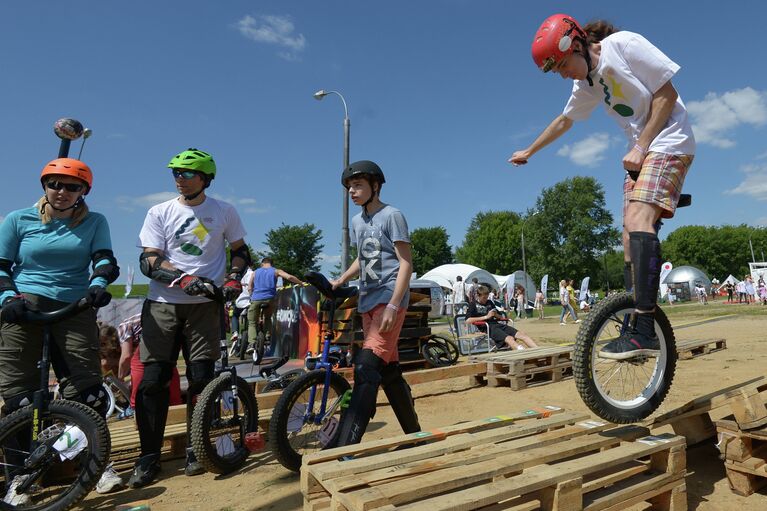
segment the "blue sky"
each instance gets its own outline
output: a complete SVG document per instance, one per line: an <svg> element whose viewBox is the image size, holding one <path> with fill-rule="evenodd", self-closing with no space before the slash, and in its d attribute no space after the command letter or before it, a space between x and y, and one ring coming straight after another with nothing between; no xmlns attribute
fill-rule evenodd
<svg viewBox="0 0 767 511"><path fill-rule="evenodd" d="M620 222L623 134L601 109L519 169L505 163L511 152L525 147L564 107L572 82L538 72L530 57L531 36L542 20L554 12L567 12L583 22L602 17L625 29L641 33L683 67L673 81L693 116L698 152L684 188L695 200L663 229L666 234L684 224L767 224L767 127L767 77L760 59L767 5L761 2L696 2L622 2L398 1L142 1L123 3L89 0L76 2L43 1L3 2L0 8L0 138L4 159L4 193L0 214L31 205L40 196L39 171L57 153L58 141L52 133L52 122L65 115L77 118L94 131L82 157L94 169L95 183L87 202L109 219L116 254L124 267L137 261L136 238L148 207L173 195L174 185L166 162L179 151L192 146L211 152L220 167L210 194L234 202L243 218L251 245L262 249L265 231L286 224L314 223L324 234L323 269L332 268L340 251L343 106L335 95L316 102L312 95L317 89L340 90L347 100L351 121L351 160L372 159L380 163L387 177L383 198L404 211L412 228L443 225L454 247L461 244L471 218L480 210L509 209L521 212L531 208L542 190L571 175L593 175L605 186L608 207Z"/></svg>

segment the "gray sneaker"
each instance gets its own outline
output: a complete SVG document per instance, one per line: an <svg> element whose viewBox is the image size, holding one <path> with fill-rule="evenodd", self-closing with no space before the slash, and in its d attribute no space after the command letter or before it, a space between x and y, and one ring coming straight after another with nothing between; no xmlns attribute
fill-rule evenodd
<svg viewBox="0 0 767 511"><path fill-rule="evenodd" d="M122 479L113 468L113 464L110 462L107 466L102 474L100 479L97 484L95 491L100 494L105 494L122 489L124 484Z"/></svg>
<svg viewBox="0 0 767 511"><path fill-rule="evenodd" d="M15 506L23 505L27 505L31 503L31 497L25 493L20 494L16 491L19 485L26 481L29 475L18 475L13 478L3 499L3 503Z"/></svg>

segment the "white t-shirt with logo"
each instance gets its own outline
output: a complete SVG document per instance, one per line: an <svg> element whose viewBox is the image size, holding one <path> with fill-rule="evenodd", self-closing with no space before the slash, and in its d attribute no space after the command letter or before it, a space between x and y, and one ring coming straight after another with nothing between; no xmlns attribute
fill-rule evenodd
<svg viewBox="0 0 767 511"><path fill-rule="evenodd" d="M207 197L202 204L195 206L182 205L176 198L154 206L148 212L139 236L138 247L159 249L173 266L186 273L212 279L218 287L223 284L226 268L226 244L243 239L246 233L237 211L228 203ZM170 288L165 284L151 279L149 289L148 298L154 301L177 304L202 303L209 301L207 298L188 295L177 286Z"/></svg>
<svg viewBox="0 0 767 511"><path fill-rule="evenodd" d="M574 80L571 96L563 112L567 118L577 121L586 119L597 105L603 104L611 117L616 120L625 133L631 148L637 141L649 118L653 95L676 74L680 67L641 35L626 31L619 31L602 40L598 66L591 74L594 85L590 87L586 80ZM665 126L652 142L648 150L660 153L694 155L696 144L685 106L679 97Z"/></svg>

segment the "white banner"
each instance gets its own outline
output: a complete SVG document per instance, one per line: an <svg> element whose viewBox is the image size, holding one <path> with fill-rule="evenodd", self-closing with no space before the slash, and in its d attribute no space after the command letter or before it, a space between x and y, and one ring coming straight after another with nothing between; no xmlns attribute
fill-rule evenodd
<svg viewBox="0 0 767 511"><path fill-rule="evenodd" d="M515 286L515 275L511 274L508 278L506 284L506 296L505 305L508 309L510 307L510 303L512 299L516 293Z"/></svg>
<svg viewBox="0 0 767 511"><path fill-rule="evenodd" d="M547 274L545 275L544 275L541 281L540 286L541 291L546 298L547 294L548 282L549 275Z"/></svg>
<svg viewBox="0 0 767 511"><path fill-rule="evenodd" d="M125 292L124 297L128 297L129 296L132 289L133 282L134 278L134 269L132 266L128 266L127 275L127 282L125 286Z"/></svg>
<svg viewBox="0 0 767 511"><path fill-rule="evenodd" d="M668 285L663 283L664 281L673 268L672 262L666 262L662 265L659 279L660 283L660 294L661 298L665 297L668 292Z"/></svg>
<svg viewBox="0 0 767 511"><path fill-rule="evenodd" d="M588 292L590 280L590 277L586 276L582 281L579 295L578 300L579 302L582 301L586 300L586 296Z"/></svg>

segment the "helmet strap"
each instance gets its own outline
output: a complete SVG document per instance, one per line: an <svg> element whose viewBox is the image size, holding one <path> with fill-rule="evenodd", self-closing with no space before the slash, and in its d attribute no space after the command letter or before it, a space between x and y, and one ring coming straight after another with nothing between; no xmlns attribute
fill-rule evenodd
<svg viewBox="0 0 767 511"><path fill-rule="evenodd" d="M41 207L40 212L42 215L45 211L45 207L49 205L52 209L56 211L61 212L67 211L71 209L75 209L79 207L83 201L83 196L80 196L74 203L74 204L66 208L61 209L56 207L52 205L46 197L44 202Z"/></svg>
<svg viewBox="0 0 767 511"><path fill-rule="evenodd" d="M195 199L204 191L205 187L193 194L187 195L182 195L186 201L191 201Z"/></svg>

